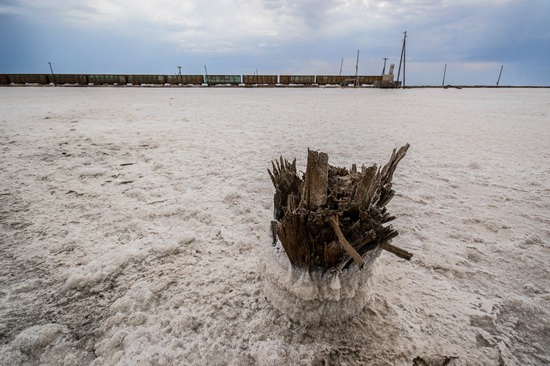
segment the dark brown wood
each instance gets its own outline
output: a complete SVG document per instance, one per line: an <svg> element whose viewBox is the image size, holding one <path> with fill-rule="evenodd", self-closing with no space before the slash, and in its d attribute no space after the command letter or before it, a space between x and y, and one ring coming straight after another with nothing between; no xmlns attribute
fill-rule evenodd
<svg viewBox="0 0 550 366"><path fill-rule="evenodd" d="M348 242L340 229L337 216L330 219L330 223L339 241L343 248L353 259L356 264L360 267L362 266L364 262L362 258L353 247Z"/></svg>
<svg viewBox="0 0 550 366"><path fill-rule="evenodd" d="M380 247L385 250L391 253L396 255L401 258L408 260L411 260L413 254L395 246L387 242L385 242L380 244Z"/></svg>
<svg viewBox="0 0 550 366"><path fill-rule="evenodd" d="M288 204L289 197L299 197L302 181L298 176L296 169L296 162L295 158L290 164L287 160L280 157L279 161L272 162L272 166L273 172L268 169L268 172L276 190L274 197L274 218L279 221L284 215L284 210Z"/></svg>
<svg viewBox="0 0 550 366"><path fill-rule="evenodd" d="M277 242L277 233L276 235L277 229L277 222L276 220L272 220L271 223L272 242L272 245L275 246Z"/></svg>
<svg viewBox="0 0 550 366"><path fill-rule="evenodd" d="M376 165L374 165L369 168L365 169L362 179L358 182L357 187L356 193L354 199L354 203L358 205L362 208L367 208L371 206L373 202L374 198L376 198L378 194L377 190L379 189L381 177Z"/></svg>
<svg viewBox="0 0 550 366"><path fill-rule="evenodd" d="M314 210L322 206L326 205L327 201L328 177L328 156L326 153L313 151L308 149L307 169L306 169L304 185L300 207L305 209Z"/></svg>
<svg viewBox="0 0 550 366"><path fill-rule="evenodd" d="M392 185L393 175L398 163L405 155L409 147L408 143L398 150L394 150L388 163L382 169L374 165L368 167L362 166L360 171L353 164L350 172L345 168L333 167L328 164L328 154L309 150L306 173L301 178L297 173L295 160L291 163L281 157L272 163L272 170L267 169L275 188L274 203L274 214L275 222L273 228L292 265L310 271L327 271L334 268L345 269L354 263L361 268L363 261L363 257L377 247L409 260L413 254L389 244L399 233L388 223L396 218L387 212L386 204L396 195Z"/></svg>

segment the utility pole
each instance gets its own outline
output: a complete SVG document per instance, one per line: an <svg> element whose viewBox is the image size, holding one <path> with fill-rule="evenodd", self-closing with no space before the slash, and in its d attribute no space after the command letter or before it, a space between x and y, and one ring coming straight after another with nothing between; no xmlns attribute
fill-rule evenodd
<svg viewBox="0 0 550 366"><path fill-rule="evenodd" d="M49 66L52 76L52 81L54 85L55 86L56 86L55 81L55 79L53 69L51 63L52 62L48 62Z"/></svg>
<svg viewBox="0 0 550 366"><path fill-rule="evenodd" d="M359 87L358 86L358 72L359 56L359 51L361 50L358 50L357 53L356 69L355 78L355 88Z"/></svg>
<svg viewBox="0 0 550 366"><path fill-rule="evenodd" d="M502 73L503 69L503 65L501 65L501 67L498 79L496 85L498 88L500 80Z"/></svg>
<svg viewBox="0 0 550 366"><path fill-rule="evenodd" d="M341 76L342 72L344 58L342 58L341 61L339 76Z"/></svg>
<svg viewBox="0 0 550 366"><path fill-rule="evenodd" d="M402 84L404 89L405 85L405 58L406 38L406 34L407 32L405 30L404 35L402 49L399 66L398 71L397 82L399 82L400 73L401 71L401 66L403 63L403 82Z"/></svg>
<svg viewBox="0 0 550 366"><path fill-rule="evenodd" d="M443 87L444 87L446 74L447 64L445 64L443 77L442 86Z"/></svg>
<svg viewBox="0 0 550 366"><path fill-rule="evenodd" d="M384 63L383 69L382 73L382 77L385 73L386 63L388 59L386 56L384 59L383 57Z"/></svg>
<svg viewBox="0 0 550 366"><path fill-rule="evenodd" d="M406 84L405 79L406 61L406 45L407 31L404 32L403 51L403 88L405 88Z"/></svg>

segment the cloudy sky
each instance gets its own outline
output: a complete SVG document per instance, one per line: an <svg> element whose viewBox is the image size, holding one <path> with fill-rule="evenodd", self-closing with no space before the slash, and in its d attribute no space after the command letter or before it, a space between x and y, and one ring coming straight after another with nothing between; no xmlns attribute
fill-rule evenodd
<svg viewBox="0 0 550 366"><path fill-rule="evenodd" d="M204 64L210 74L253 74L257 69L260 74L339 74L343 57L343 74L355 74L356 50L360 50L359 74L378 75L382 70L384 57L389 57L388 63L399 63L403 33L407 31L407 57L406 80L409 85L441 85L445 63L447 67L446 83L494 85L504 64L500 85L550 85L550 0L242 0L0 0L0 73L47 73L51 62L55 73L131 73L176 74L180 65L184 74L204 74Z"/></svg>

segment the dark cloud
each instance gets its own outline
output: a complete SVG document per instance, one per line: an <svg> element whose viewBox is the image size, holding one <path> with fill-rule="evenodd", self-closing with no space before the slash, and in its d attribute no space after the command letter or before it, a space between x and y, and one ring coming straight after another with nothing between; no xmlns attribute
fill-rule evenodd
<svg viewBox="0 0 550 366"><path fill-rule="evenodd" d="M376 73L381 69L383 57L390 57L390 62L398 63L403 32L408 30L408 52L410 80L421 84L437 82L439 70L447 62L450 66L450 75L461 73L460 82L475 83L505 63L509 79L528 84L550 84L550 75L524 73L518 65L522 65L526 71L545 69L550 62L550 25L546 18L550 11L550 0L489 0L477 2L461 2L445 0L330 0L321 2L309 0L262 0L233 3L199 2L177 14L179 1L165 0L165 7L151 7L150 3L138 0L129 8L120 7L125 4L76 2L69 3L53 0L34 8L23 8L25 2L0 0L0 47L0 72L29 72L29 60L64 62L65 72L139 72L172 72L176 65L185 65L189 72L202 73L204 64L232 73L248 73L256 68L274 73L298 70L314 73L337 72L343 57L345 69L354 70L356 50L361 49L361 71ZM21 65L14 68L5 65Z"/></svg>

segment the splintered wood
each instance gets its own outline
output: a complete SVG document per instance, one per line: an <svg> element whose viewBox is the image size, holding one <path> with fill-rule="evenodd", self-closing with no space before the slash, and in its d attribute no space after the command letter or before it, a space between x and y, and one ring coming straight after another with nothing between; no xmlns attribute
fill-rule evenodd
<svg viewBox="0 0 550 366"><path fill-rule="evenodd" d="M274 201L274 220L272 227L275 242L277 236L293 266L311 271L316 270L324 271L347 268L353 263L360 267L363 263L363 256L373 249L379 247L409 261L412 254L391 244L391 240L399 234L388 222L396 219L387 212L386 205L396 194L392 187L392 179L397 165L406 154L410 144L406 144L398 150L394 150L388 163L380 169L375 165L368 167L362 167L360 173L355 163L350 170L328 165L328 157L326 153L308 150L307 167L303 179L297 174L295 158L291 163L282 158L272 162L272 170L267 169L275 188Z"/></svg>

